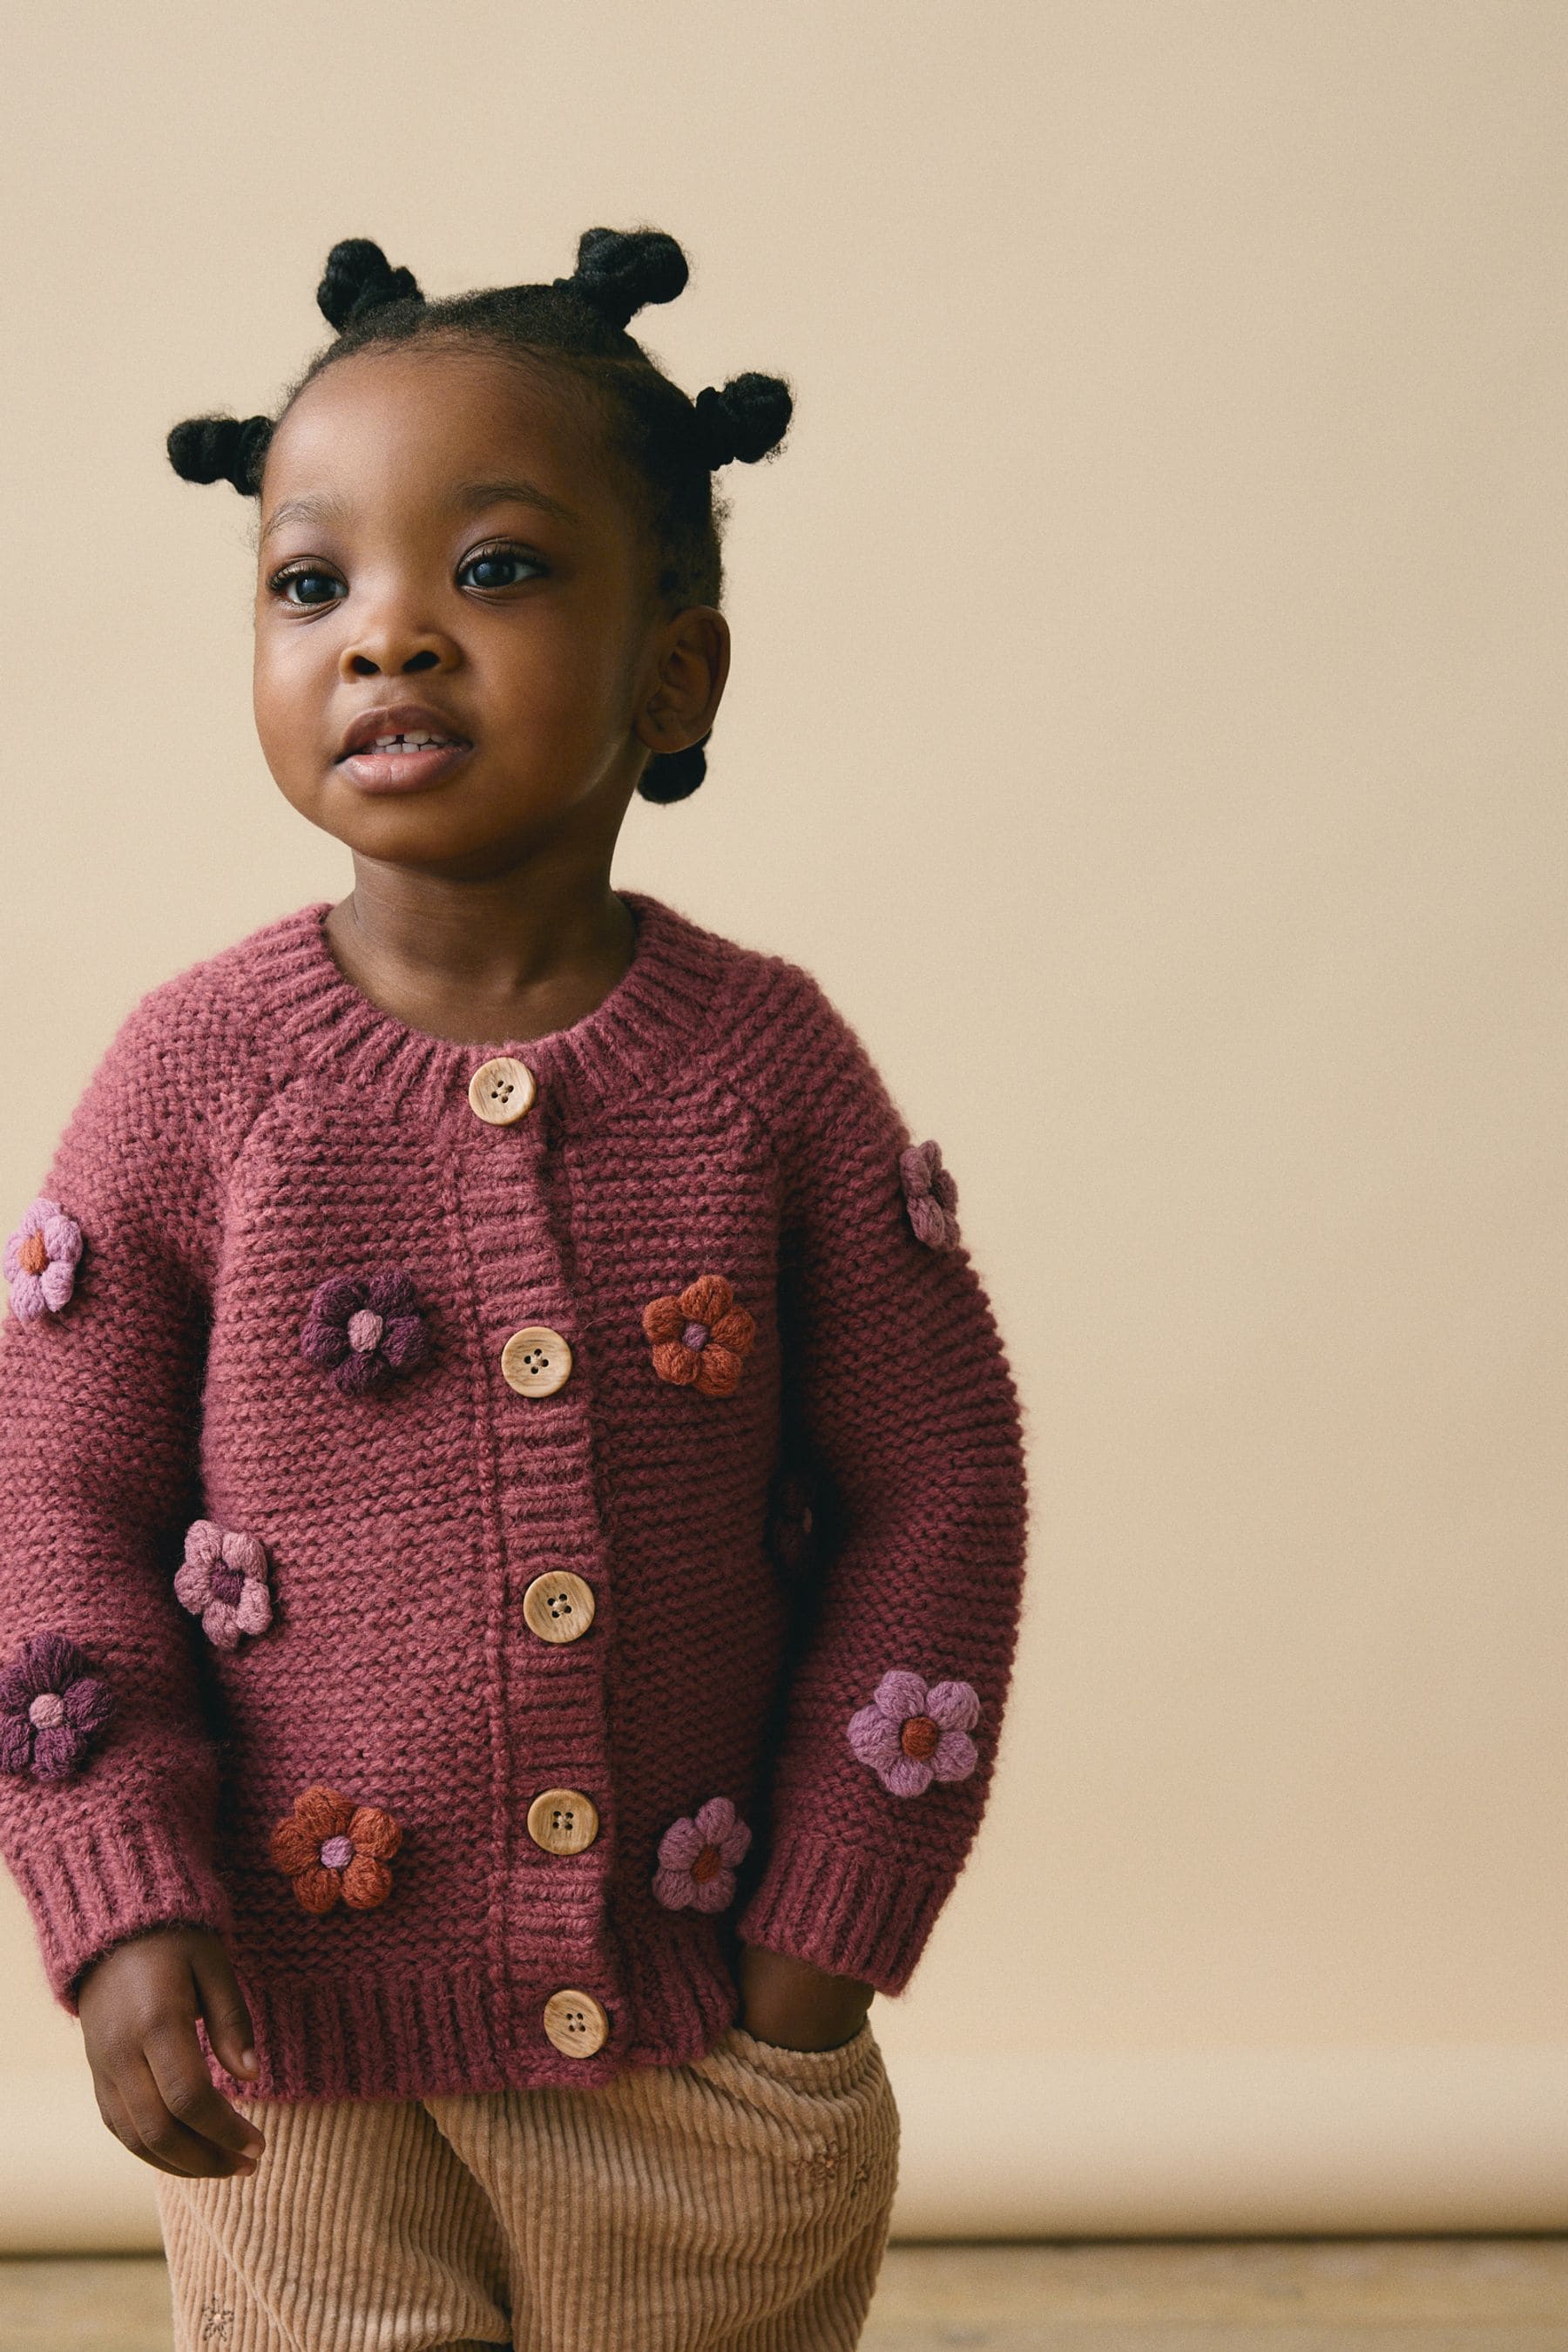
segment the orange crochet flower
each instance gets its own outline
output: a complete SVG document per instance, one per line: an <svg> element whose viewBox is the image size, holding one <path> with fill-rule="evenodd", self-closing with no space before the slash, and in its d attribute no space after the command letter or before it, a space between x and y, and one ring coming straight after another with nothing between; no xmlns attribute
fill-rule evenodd
<svg viewBox="0 0 1568 2352"><path fill-rule="evenodd" d="M653 1341L652 1360L660 1377L676 1384L691 1386L703 1395L721 1396L732 1392L741 1378L743 1357L752 1346L755 1328L752 1314L734 1304L731 1285L720 1275L703 1275L675 1296L658 1297L644 1308L642 1321L646 1335Z"/></svg>
<svg viewBox="0 0 1568 2352"><path fill-rule="evenodd" d="M271 1857L278 1867L292 1878L297 1900L309 1912L324 1915L341 1898L353 1908L371 1908L382 1904L392 1891L392 1875L385 1864L401 1845L402 1829L389 1813L374 1806L358 1805L330 1787L317 1784L296 1799L291 1814L275 1826L270 1838Z"/></svg>

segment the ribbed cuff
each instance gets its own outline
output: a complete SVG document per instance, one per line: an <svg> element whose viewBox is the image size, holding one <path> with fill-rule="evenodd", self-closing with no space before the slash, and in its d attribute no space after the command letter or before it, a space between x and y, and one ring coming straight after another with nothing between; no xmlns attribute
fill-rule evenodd
<svg viewBox="0 0 1568 2352"><path fill-rule="evenodd" d="M77 1980L86 1968L121 1939L146 1928L182 1922L207 1927L227 1939L232 1934L232 1916L226 1893L205 1859L182 1842L178 1824L137 1814L113 1821L73 1825L72 1841L37 1839L6 1856L8 1866L31 1910L46 1971L54 1995L69 2014L78 2014Z"/></svg>
<svg viewBox="0 0 1568 2352"><path fill-rule="evenodd" d="M922 1874L886 1859L873 1860L818 1836L776 1832L765 1873L735 1926L741 1940L803 1958L830 1973L851 1976L890 1996L903 1991L953 1883L952 1874Z"/></svg>

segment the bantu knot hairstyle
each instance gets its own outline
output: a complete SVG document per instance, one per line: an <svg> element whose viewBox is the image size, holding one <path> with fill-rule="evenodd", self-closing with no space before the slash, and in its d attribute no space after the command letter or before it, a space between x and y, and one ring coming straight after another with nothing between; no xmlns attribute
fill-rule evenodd
<svg viewBox="0 0 1568 2352"><path fill-rule="evenodd" d="M205 483L225 478L247 495L258 495L270 436L305 386L326 368L353 353L409 343L472 344L552 370L575 402L603 428L657 558L656 592L666 611L720 603L722 591L721 531L729 509L715 494L712 474L733 462L754 463L768 457L784 439L793 411L792 390L784 378L747 372L689 398L626 331L643 307L674 300L689 281L687 259L675 238L654 229L584 231L570 277L427 300L408 268L393 267L374 240L352 237L332 247L317 292L318 306L337 334L289 390L276 418L203 416L174 425L166 441L171 464L184 479ZM660 803L686 798L706 774L705 739L682 752L652 757L638 783L641 795Z"/></svg>

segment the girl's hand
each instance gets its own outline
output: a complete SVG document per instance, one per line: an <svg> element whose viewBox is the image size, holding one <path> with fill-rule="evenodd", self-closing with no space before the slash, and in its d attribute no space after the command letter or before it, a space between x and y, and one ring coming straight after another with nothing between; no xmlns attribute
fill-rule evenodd
<svg viewBox="0 0 1568 2352"><path fill-rule="evenodd" d="M855 1979L828 1973L798 1958L742 1942L738 1977L742 2006L739 2021L743 2030L759 2040L798 2050L824 2050L838 2046L854 2037L865 2018L876 1988Z"/></svg>
<svg viewBox="0 0 1568 2352"><path fill-rule="evenodd" d="M252 2172L265 2139L214 2085L194 2027L199 2011L218 2061L237 2078L257 2073L249 2014L221 1939L207 1930L188 1925L144 1930L113 1947L88 1969L78 1989L78 2008L100 2113L108 2127L134 2155L163 2171L194 2177Z"/></svg>

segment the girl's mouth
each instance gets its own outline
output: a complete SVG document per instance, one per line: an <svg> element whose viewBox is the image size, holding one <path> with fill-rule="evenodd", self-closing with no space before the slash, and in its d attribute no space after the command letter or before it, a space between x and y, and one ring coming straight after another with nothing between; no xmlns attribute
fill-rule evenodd
<svg viewBox="0 0 1568 2352"><path fill-rule="evenodd" d="M441 780L473 749L468 742L420 730L381 735L363 749L343 756L335 763L359 789L369 793L392 793L417 789Z"/></svg>

